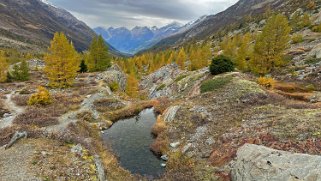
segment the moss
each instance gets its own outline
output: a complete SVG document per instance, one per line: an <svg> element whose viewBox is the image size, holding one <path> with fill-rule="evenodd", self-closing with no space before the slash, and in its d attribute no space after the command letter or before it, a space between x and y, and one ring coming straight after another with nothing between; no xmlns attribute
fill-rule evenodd
<svg viewBox="0 0 321 181"><path fill-rule="evenodd" d="M178 82L182 80L188 76L189 75L181 75L175 79L175 82Z"/></svg>
<svg viewBox="0 0 321 181"><path fill-rule="evenodd" d="M203 82L200 89L201 89L201 93L204 93L213 91L221 88L227 84L230 83L233 78L231 77L233 76L228 76L224 77L220 77Z"/></svg>
<svg viewBox="0 0 321 181"><path fill-rule="evenodd" d="M166 86L167 85L164 84L160 85L157 89L157 91L159 91L165 88Z"/></svg>

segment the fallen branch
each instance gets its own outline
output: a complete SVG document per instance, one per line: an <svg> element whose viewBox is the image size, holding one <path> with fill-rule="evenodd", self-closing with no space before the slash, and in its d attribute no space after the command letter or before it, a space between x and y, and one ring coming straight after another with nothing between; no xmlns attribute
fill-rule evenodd
<svg viewBox="0 0 321 181"><path fill-rule="evenodd" d="M27 133L26 131L22 132L17 131L13 136L10 141L5 147L5 149L7 149L11 147L15 142L22 138L26 138L27 137Z"/></svg>

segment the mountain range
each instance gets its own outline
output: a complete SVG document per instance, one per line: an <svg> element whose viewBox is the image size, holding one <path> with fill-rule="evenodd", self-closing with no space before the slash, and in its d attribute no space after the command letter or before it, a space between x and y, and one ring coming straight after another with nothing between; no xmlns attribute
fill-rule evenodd
<svg viewBox="0 0 321 181"><path fill-rule="evenodd" d="M41 0L0 0L0 47L5 48L15 48L23 50L38 50L42 51L47 48L55 32L64 32L68 38L72 41L76 49L80 51L86 50L89 46L92 39L96 35L94 31L83 22L74 17L72 14L65 10L49 4ZM112 54L120 54L111 46L110 47Z"/></svg>
<svg viewBox="0 0 321 181"><path fill-rule="evenodd" d="M195 23L188 28L181 32L171 36L165 38L160 41L152 46L149 50L160 50L181 45L188 42L193 41L203 40L209 38L214 34L222 29L227 27L227 25L237 25L241 26L244 21L245 17L250 17L255 18L262 15L268 8L272 11L279 11L284 13L288 12L292 12L296 9L303 6L302 0L239 0L238 2L224 11L214 15L205 16L201 18Z"/></svg>
<svg viewBox="0 0 321 181"><path fill-rule="evenodd" d="M134 54L140 51L150 47L155 44L162 39L170 36L181 31L184 27L181 23L174 22L170 24L163 27L159 28L155 26L150 28L145 26L146 27L139 27L137 26L132 29L130 29L123 27L116 28L112 27L108 28L98 27L94 29L95 33L102 35L107 42L118 50L125 53Z"/></svg>
<svg viewBox="0 0 321 181"><path fill-rule="evenodd" d="M175 22L161 28L155 27L136 27L129 29L123 27L117 28L112 27L108 28L98 27L93 30L66 10L51 5L42 0L0 0L0 47L11 47L22 49L33 49L44 50L49 44L55 32L64 32L73 42L78 51L82 51L87 49L93 37L99 34L105 39L111 50L112 54L123 55L121 52L128 54L133 54L144 51L156 51L179 46L188 42L208 39L227 25L240 25L245 17L254 17L259 16L269 8L275 11L290 12L295 8L302 6L302 1L298 0L241 0L226 10L215 15L204 16L195 21L189 23L185 25Z"/></svg>

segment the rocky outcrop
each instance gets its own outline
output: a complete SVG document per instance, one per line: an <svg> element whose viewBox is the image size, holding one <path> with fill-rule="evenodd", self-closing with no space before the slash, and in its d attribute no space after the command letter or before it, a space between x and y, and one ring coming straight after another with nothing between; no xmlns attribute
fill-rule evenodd
<svg viewBox="0 0 321 181"><path fill-rule="evenodd" d="M238 150L236 160L232 164L233 169L232 172L232 180L237 181L259 181L263 180L284 181L297 180L306 181L310 180L316 181L321 180L321 156L316 156L304 154L298 154L282 151L272 149L262 146L254 145L250 144L246 144Z"/></svg>
<svg viewBox="0 0 321 181"><path fill-rule="evenodd" d="M142 90L146 90L148 93L150 98L160 97L165 96L169 96L173 94L173 90L165 89L166 88L171 85L175 78L184 72L178 68L178 65L174 64L164 66L157 71L143 78L143 79L140 84L140 86Z"/></svg>
<svg viewBox="0 0 321 181"><path fill-rule="evenodd" d="M165 122L169 122L173 121L175 117L178 110L179 110L180 106L173 106L169 108L165 111L164 116L164 120Z"/></svg>
<svg viewBox="0 0 321 181"><path fill-rule="evenodd" d="M309 54L310 56L318 59L321 58L321 44L319 44L313 48L310 52Z"/></svg>
<svg viewBox="0 0 321 181"><path fill-rule="evenodd" d="M140 88L148 93L149 98L166 97L174 98L183 97L192 93L192 95L198 95L194 89L199 89L199 85L202 80L208 76L209 72L208 67L195 71L186 71L180 70L176 64L171 64L166 66L165 66L160 69L154 73L147 76L143 78L142 82L140 84Z"/></svg>
<svg viewBox="0 0 321 181"><path fill-rule="evenodd" d="M125 91L126 87L127 78L126 74L122 71L120 67L116 65L113 65L113 66L107 69L107 71L103 72L99 74L98 73L97 79L102 80L109 85L114 84L112 83L117 83L122 91Z"/></svg>

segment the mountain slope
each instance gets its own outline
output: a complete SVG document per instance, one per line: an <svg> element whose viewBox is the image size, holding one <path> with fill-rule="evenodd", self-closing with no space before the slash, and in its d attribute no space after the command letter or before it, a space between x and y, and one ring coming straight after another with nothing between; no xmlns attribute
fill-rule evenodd
<svg viewBox="0 0 321 181"><path fill-rule="evenodd" d="M43 50L47 48L55 32L64 32L72 41L77 50L81 51L87 49L93 37L96 36L95 32L84 23L75 18L74 16L65 10L47 4L40 0L0 0L0 47L16 48L21 49L30 49L34 50L36 49ZM111 47L110 48L112 52L116 52L115 48Z"/></svg>
<svg viewBox="0 0 321 181"><path fill-rule="evenodd" d="M172 36L166 38L162 40L156 44L151 48L155 50L162 49L168 47L175 46L194 40L200 40L205 39L217 32L221 29L229 25L237 23L241 23L244 17L256 17L261 14L265 12L269 8L274 11L282 10L282 12L292 12L297 8L305 4L307 2L304 0L241 0L226 10L220 13L201 18L200 21L193 26L179 33Z"/></svg>
<svg viewBox="0 0 321 181"><path fill-rule="evenodd" d="M148 48L156 43L162 39L174 34L178 32L183 28L181 24L177 23L172 23L168 25L160 28L154 27L150 28L146 27L136 27L131 30L124 27L116 28L111 27L107 29L102 27L98 27L94 29L96 33L102 35L106 41L117 49L123 52L128 53L134 54L139 51Z"/></svg>

